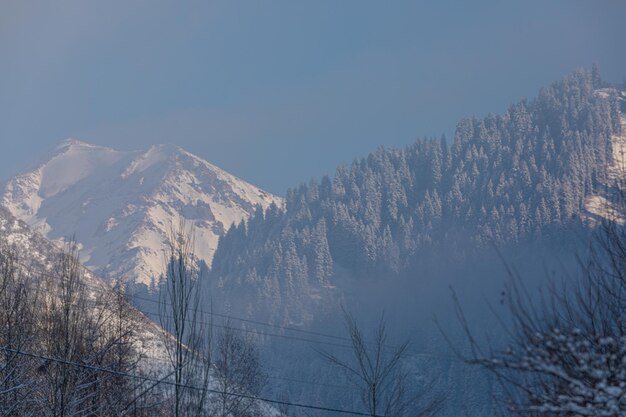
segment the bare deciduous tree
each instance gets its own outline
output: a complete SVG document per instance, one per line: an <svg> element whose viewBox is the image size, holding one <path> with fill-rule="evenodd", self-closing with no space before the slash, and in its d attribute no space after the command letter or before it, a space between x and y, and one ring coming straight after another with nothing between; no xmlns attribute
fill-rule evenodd
<svg viewBox="0 0 626 417"><path fill-rule="evenodd" d="M94 288L87 280L84 269L79 261L76 244L70 241L49 273L45 273L39 285L43 289L35 317L37 335L26 351L36 351L51 360L42 360L32 369L28 378L36 383L32 409L35 415L57 417L126 415L131 414L126 404L133 404L137 381L127 376L137 372L139 359L135 331L132 327L131 308L120 294L114 293L114 297L110 297L110 293ZM35 358L29 358L32 365Z"/></svg>
<svg viewBox="0 0 626 417"><path fill-rule="evenodd" d="M372 341L367 339L351 314L344 310L344 316L347 333L351 341L352 355L349 359L344 359L324 351L319 351L321 356L347 374L354 385L359 391L364 406L372 417L380 416L391 417L416 416L434 416L440 408L443 398L435 398L424 402L425 395L411 388L408 374L402 368L402 362L405 358L409 344L408 340L396 347L388 346L386 324L383 316L374 331Z"/></svg>
<svg viewBox="0 0 626 417"><path fill-rule="evenodd" d="M259 411L257 401L249 397L259 395L266 380L261 364L259 353L254 343L249 337L245 337L238 333L228 322L222 329L217 340L214 367L214 377L218 393L212 394L213 405L212 409L215 415L221 417L250 417L259 415Z"/></svg>
<svg viewBox="0 0 626 417"><path fill-rule="evenodd" d="M165 344L173 371L175 385L173 391L172 415L176 417L204 415L207 405L208 388L211 359L212 326L210 320L204 321L201 312L202 297L200 271L194 251L194 238L193 229L181 218L177 225L172 225L170 232L169 242L164 259L166 271L160 286L160 314L161 325L164 331ZM204 387L203 391L188 387Z"/></svg>
<svg viewBox="0 0 626 417"><path fill-rule="evenodd" d="M79 263L76 244L70 241L48 268L19 256L18 251L0 239L0 416L52 416L56 417L87 416L132 416L137 417L161 415L154 389L156 385L143 380L144 370L139 367L140 355L138 350L137 315L120 291L111 292L88 279L85 269Z"/></svg>
<svg viewBox="0 0 626 417"><path fill-rule="evenodd" d="M562 416L573 417L592 416L617 417L626 415L626 230L620 223L607 221L600 227L593 243L590 257L585 263L581 262L580 275L561 285L552 284L539 303L524 286L522 279L515 270L510 269L511 280L505 293L511 319L505 329L510 336L508 347L499 350L483 345L473 335L456 295L454 295L457 312L471 346L471 356L462 358L468 363L481 366L493 372L500 380L505 393L504 399L507 414L544 417Z"/></svg>
<svg viewBox="0 0 626 417"><path fill-rule="evenodd" d="M28 377L26 364L26 359L11 350L21 351L27 349L33 344L35 336L34 331L35 322L34 317L34 309L37 303L36 292L31 290L29 277L22 270L19 264L19 258L16 252L3 242L0 242L0 344L10 349L0 352L0 415L19 415L29 408L31 400L30 396L35 386Z"/></svg>
<svg viewBox="0 0 626 417"><path fill-rule="evenodd" d="M67 361L80 361L88 364L91 358L85 358L94 354L93 346L95 326L90 315L83 272L78 259L76 246L73 242L68 244L54 266L53 273L45 276L42 285L44 292L42 299L42 313L39 321L40 345L41 352L46 356ZM43 381L40 391L41 415L58 416L75 416L86 411L82 408L87 405L92 394L90 371L72 367L56 362L42 363L39 372Z"/></svg>

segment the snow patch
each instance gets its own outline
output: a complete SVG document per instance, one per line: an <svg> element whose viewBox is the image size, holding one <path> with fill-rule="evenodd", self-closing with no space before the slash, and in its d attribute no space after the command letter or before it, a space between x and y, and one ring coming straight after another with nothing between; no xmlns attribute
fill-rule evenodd
<svg viewBox="0 0 626 417"><path fill-rule="evenodd" d="M620 113L620 126L621 134L611 136L611 162L607 168L607 178L606 189L620 192L626 191L626 115ZM625 224L626 220L625 213L621 212L612 200L606 196L595 195L588 198L585 203L585 209L591 215L590 220L594 221L599 218L617 222L619 224ZM608 98L611 94L615 94L615 90L611 89L600 89L595 92L599 97ZM626 102L626 92L619 92L622 101Z"/></svg>

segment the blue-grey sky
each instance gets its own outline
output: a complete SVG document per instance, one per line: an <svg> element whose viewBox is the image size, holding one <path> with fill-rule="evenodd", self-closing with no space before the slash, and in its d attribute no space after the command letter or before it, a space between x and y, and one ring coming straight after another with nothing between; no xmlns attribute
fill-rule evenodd
<svg viewBox="0 0 626 417"><path fill-rule="evenodd" d="M155 143L175 143L263 188L283 195L287 187L333 171L336 165L364 155L378 146L405 146L421 136L452 135L456 121L461 117L503 111L521 96L533 97L538 89L575 68L598 63L606 80L619 82L626 76L626 0L480 1L253 0L249 1L77 0L36 1L26 0L0 0L0 181L27 168L68 136L120 149L144 149Z"/></svg>

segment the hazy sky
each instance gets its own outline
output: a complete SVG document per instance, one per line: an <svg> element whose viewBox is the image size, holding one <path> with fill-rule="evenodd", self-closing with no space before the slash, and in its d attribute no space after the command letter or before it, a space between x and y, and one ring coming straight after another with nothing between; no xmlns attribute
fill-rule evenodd
<svg viewBox="0 0 626 417"><path fill-rule="evenodd" d="M56 1L0 0L0 181L27 168L68 137L121 149L144 149L155 143L175 143L251 182L279 194L301 182L333 171L336 165L364 155L378 146L405 146L420 136L452 135L459 117L504 111L509 104L523 96L533 97L538 89L575 68L598 63L606 80L621 81L626 75L626 0L550 1L388 1L340 0L166 1L156 0Z"/></svg>

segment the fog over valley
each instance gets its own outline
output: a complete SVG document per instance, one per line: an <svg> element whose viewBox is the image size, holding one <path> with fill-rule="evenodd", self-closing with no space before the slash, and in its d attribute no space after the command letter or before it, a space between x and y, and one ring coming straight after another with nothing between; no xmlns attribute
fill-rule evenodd
<svg viewBox="0 0 626 417"><path fill-rule="evenodd" d="M617 40L626 38L626 8L621 1L442 4L353 2L332 3L155 1L88 3L66 0L53 8L44 2L0 2L0 52L8 64L0 68L0 291L0 416L124 416L313 417L336 416L407 417L429 416L624 417L626 407L626 59Z"/></svg>

